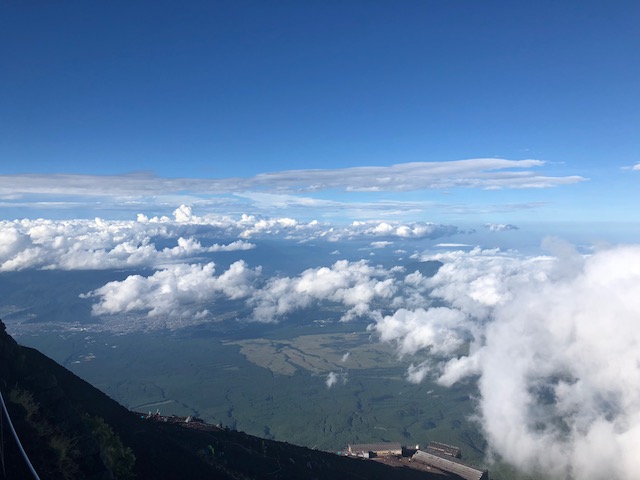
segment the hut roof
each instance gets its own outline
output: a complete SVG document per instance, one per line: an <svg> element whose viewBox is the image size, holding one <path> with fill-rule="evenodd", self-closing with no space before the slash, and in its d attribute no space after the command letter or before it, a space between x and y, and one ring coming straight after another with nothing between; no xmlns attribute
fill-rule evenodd
<svg viewBox="0 0 640 480"><path fill-rule="evenodd" d="M417 461L439 469L459 476L465 480L488 480L488 470L481 470L475 467L466 464L450 456L445 456L434 453L421 450L419 450L412 456L412 461Z"/></svg>

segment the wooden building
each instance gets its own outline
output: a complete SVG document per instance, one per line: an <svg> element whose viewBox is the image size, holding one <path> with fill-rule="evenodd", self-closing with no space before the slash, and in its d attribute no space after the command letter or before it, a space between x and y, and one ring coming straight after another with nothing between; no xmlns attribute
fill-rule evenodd
<svg viewBox="0 0 640 480"><path fill-rule="evenodd" d="M465 480L489 480L488 470L481 470L475 467L466 464L451 455L438 454L433 451L418 450L411 459L412 462L418 462L445 472L454 474Z"/></svg>
<svg viewBox="0 0 640 480"><path fill-rule="evenodd" d="M402 447L400 443L390 442L384 442L386 443L364 444L348 444L348 451L349 455L366 458L395 455L402 455Z"/></svg>

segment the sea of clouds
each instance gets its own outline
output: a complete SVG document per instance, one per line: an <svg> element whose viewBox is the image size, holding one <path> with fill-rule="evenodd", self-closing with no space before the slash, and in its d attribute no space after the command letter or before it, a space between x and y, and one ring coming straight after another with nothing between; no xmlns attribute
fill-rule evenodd
<svg viewBox="0 0 640 480"><path fill-rule="evenodd" d="M545 242L546 255L527 256L497 249L465 248L420 254L415 260L443 262L433 277L399 266L385 267L366 260L350 261L342 259L288 276L265 277L260 266L239 259L221 271L205 254L220 251L241 251L255 248L254 239L269 237L298 242L311 238L337 242L354 238L371 240L372 248L390 248L395 238L444 238L455 226L361 221L341 228L316 222L300 223L292 219L196 217L188 207L180 207L171 218L148 218L142 215L132 222L23 220L0 224L0 271L27 269L107 269L144 266L154 271L145 275L132 275L83 294L98 318L134 312L137 320L152 326L154 317L168 316L183 319L180 325L208 322L209 314L205 306L220 300L241 301L249 313L246 321L276 322L295 312L327 302L343 306L343 322L358 318L369 319L369 331L380 341L394 344L399 356L420 352L428 354L427 361L407 367L407 380L418 383L430 378L447 387L468 378L478 381L477 416L492 453L526 471L537 470L558 478L635 479L640 469L640 458L635 451L640 442L640 245L601 247L584 256L556 239ZM346 379L334 372L326 378L328 388ZM175 244L160 248L157 239ZM212 243L211 238L227 238L226 242Z"/></svg>
<svg viewBox="0 0 640 480"><path fill-rule="evenodd" d="M191 208L184 205L175 210L173 217L148 217L140 213L134 221L92 220L70 220L26 219L0 222L0 272L15 271L31 268L73 270L156 267L172 263L197 260L199 255L213 252L247 250L256 246L248 240L255 238L267 238L300 242L319 240L334 242L344 240L385 238L384 243L373 245L378 247L391 245L390 239L432 239L453 235L460 232L456 226L423 222L405 223L378 221L356 221L348 225L338 227L316 221L302 222L289 218L265 218L242 214L238 219L227 216L209 215L199 217L193 214ZM213 238L233 239L225 244L214 243L204 246L201 242ZM174 246L161 248L157 246L158 240L174 242Z"/></svg>

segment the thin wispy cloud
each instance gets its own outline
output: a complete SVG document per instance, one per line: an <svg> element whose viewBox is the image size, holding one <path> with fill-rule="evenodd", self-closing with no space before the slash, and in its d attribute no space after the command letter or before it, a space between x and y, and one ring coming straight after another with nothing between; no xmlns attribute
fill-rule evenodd
<svg viewBox="0 0 640 480"><path fill-rule="evenodd" d="M636 163L636 164L629 166L623 166L619 168L624 171L640 171L640 163Z"/></svg>
<svg viewBox="0 0 640 480"><path fill-rule="evenodd" d="M339 190L357 192L396 192L429 189L468 188L494 189L511 188L546 188L577 183L586 180L580 176L550 176L538 173L534 169L545 166L545 162L540 160L513 160L484 158L442 162L425 162L403 163L390 166L369 166L333 169L288 170L258 174L252 177L216 178L169 178L159 177L147 172L115 175L49 174L20 174L0 176L0 197L30 194L52 195L111 196L117 195L138 197L148 195L187 192L193 194L216 194L233 193L247 195L252 191L272 193L292 193L315 192L326 190Z"/></svg>
<svg viewBox="0 0 640 480"><path fill-rule="evenodd" d="M539 160L513 160L482 158L444 162L418 162L398 164L386 167L370 166L334 169L293 170L260 174L248 180L254 187L264 187L294 191L315 191L331 189L343 189L349 191L411 191L425 189L441 189L458 187L491 189L510 188L544 188L575 183L586 180L579 176L554 177L537 174L530 169L543 166L546 162Z"/></svg>
<svg viewBox="0 0 640 480"><path fill-rule="evenodd" d="M173 178L157 176L147 171L118 175L58 174L24 174L0 175L0 202L6 211L32 218L43 216L68 216L72 211L81 218L100 216L123 218L127 213L144 210L171 211L181 204L193 205L207 211L230 215L246 213L291 217L301 219L365 220L385 218L417 220L449 215L490 215L544 208L547 202L535 201L495 203L495 190L543 189L570 185L586 181L581 175L553 176L545 174L545 162L538 160L512 160L479 158L459 161L402 163L389 166L288 170L264 173L248 177L208 178ZM473 199L461 203L452 193L457 189L474 190ZM418 200L412 192L426 192Z"/></svg>

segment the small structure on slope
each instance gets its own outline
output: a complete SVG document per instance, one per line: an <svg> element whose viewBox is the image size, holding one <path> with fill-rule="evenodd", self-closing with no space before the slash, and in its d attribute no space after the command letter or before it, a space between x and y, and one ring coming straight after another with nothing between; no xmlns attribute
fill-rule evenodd
<svg viewBox="0 0 640 480"><path fill-rule="evenodd" d="M418 462L445 472L454 474L466 480L489 480L488 470L481 470L476 467L466 464L451 455L445 454L439 454L434 450L428 451L422 450L418 450L411 459L412 462Z"/></svg>
<svg viewBox="0 0 640 480"><path fill-rule="evenodd" d="M364 444L348 444L348 451L349 455L366 458L396 455L402 455L402 447L400 443L392 442L384 442L386 443Z"/></svg>

